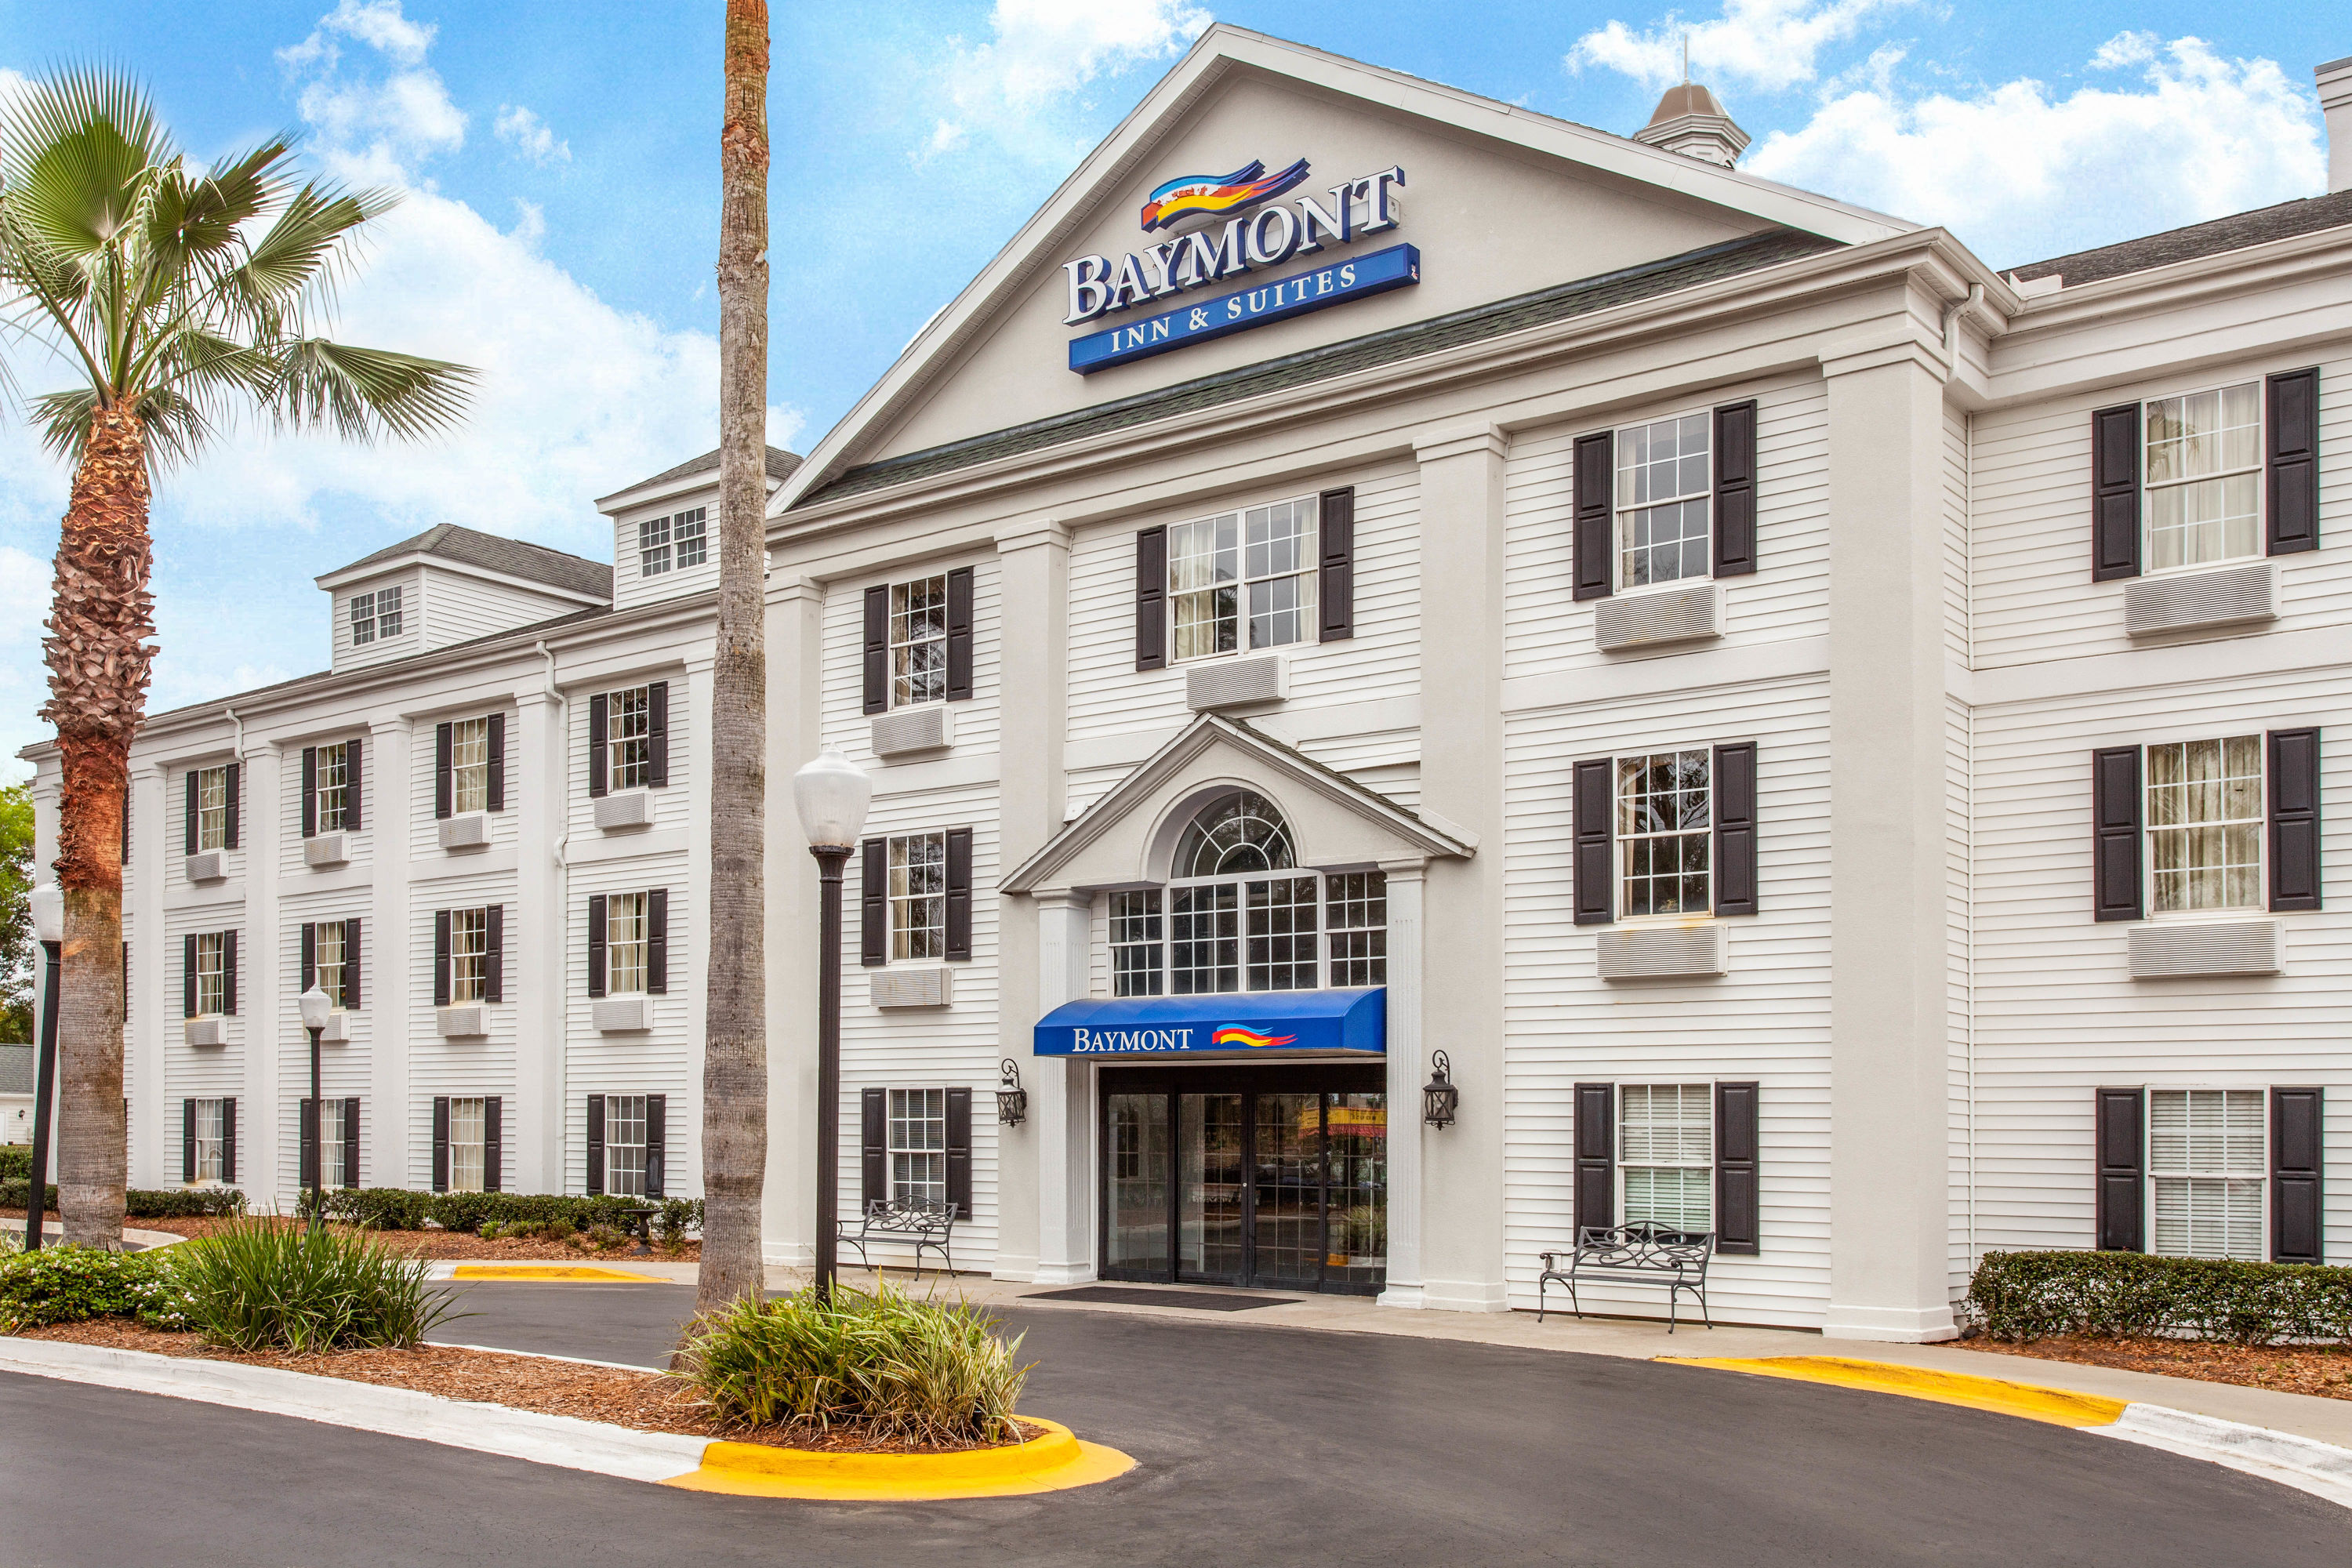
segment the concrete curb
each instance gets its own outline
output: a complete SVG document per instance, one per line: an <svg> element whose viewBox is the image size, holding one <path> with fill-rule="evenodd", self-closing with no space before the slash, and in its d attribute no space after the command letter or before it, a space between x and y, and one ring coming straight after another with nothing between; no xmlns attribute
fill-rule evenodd
<svg viewBox="0 0 2352 1568"><path fill-rule="evenodd" d="M2352 1508L2352 1450L2295 1436L2155 1405L2134 1403L2114 1424L2083 1430L2212 1462L2299 1489L2347 1508Z"/></svg>
<svg viewBox="0 0 2352 1568"><path fill-rule="evenodd" d="M60 1342L0 1336L0 1371L8 1371L252 1410L647 1482L664 1481L698 1471L708 1439L635 1429L271 1368Z"/></svg>

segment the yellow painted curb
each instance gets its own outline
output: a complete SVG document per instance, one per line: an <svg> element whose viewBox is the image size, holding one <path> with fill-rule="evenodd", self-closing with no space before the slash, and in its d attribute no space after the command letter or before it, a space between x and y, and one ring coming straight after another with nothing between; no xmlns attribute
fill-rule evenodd
<svg viewBox="0 0 2352 1568"><path fill-rule="evenodd" d="M799 1450L751 1443L712 1442L705 1450L700 1468L660 1483L673 1488L737 1495L859 1501L931 1500L1031 1494L1075 1488L1113 1479L1133 1468L1137 1461L1123 1452L1076 1438L1066 1426L1026 1415L1021 1419L1047 1428L1045 1435L1017 1446L944 1454L858 1454Z"/></svg>
<svg viewBox="0 0 2352 1568"><path fill-rule="evenodd" d="M1906 1365L1831 1356L1790 1356L1747 1359L1659 1357L1661 1362L1832 1384L1966 1406L2065 1426L2088 1427L2113 1425L2124 1413L2127 1402L2070 1391Z"/></svg>
<svg viewBox="0 0 2352 1568"><path fill-rule="evenodd" d="M553 1265L460 1265L454 1268L450 1278L460 1279L553 1280L615 1281L649 1283L672 1283L664 1278L593 1267Z"/></svg>

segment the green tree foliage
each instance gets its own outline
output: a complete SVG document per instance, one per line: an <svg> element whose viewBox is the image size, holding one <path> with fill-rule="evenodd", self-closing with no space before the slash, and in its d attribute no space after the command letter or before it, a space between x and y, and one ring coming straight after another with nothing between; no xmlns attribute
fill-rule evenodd
<svg viewBox="0 0 2352 1568"><path fill-rule="evenodd" d="M0 785L0 1044L27 1043L33 1039L33 990L37 945L31 925L28 898L33 881L34 810L28 784Z"/></svg>

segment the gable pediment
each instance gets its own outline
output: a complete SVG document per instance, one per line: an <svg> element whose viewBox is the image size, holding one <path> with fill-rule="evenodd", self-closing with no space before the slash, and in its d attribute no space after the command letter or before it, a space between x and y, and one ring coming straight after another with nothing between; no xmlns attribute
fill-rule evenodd
<svg viewBox="0 0 2352 1568"><path fill-rule="evenodd" d="M1299 866L1333 868L1471 856L1476 851L1475 837L1412 812L1243 722L1204 713L1003 879L1002 891L1022 893L1139 886L1165 881L1177 838L1202 805L1235 788L1253 790L1275 804L1289 826Z"/></svg>

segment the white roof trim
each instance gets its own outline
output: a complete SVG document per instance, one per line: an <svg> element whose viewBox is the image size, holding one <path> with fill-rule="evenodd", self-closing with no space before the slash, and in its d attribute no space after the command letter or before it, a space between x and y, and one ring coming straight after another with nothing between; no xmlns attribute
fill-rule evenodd
<svg viewBox="0 0 2352 1568"><path fill-rule="evenodd" d="M319 588L331 592L356 583L424 567L466 576L541 595L590 606L607 605L609 598L540 580L503 573L429 552L418 551L398 556L339 569L313 579Z"/></svg>
<svg viewBox="0 0 2352 1568"><path fill-rule="evenodd" d="M1475 840L1438 827L1378 794L1239 721L1204 712L999 882L1001 891L1031 892L1110 830L1177 771L1215 747L1229 747L1269 766L1301 786L1376 824L1431 856L1467 858L1475 853Z"/></svg>
<svg viewBox="0 0 2352 1568"><path fill-rule="evenodd" d="M1860 245L1911 231L1916 224L1445 86L1220 23L1206 30L1190 51L1084 161L981 273L921 330L881 378L770 498L769 517L779 517L803 494L835 477L861 438L901 412L1007 298L1059 260L1062 245L1094 212L1102 195L1150 155L1165 132L1206 92L1237 67L1256 69L1691 196L1795 229Z"/></svg>

